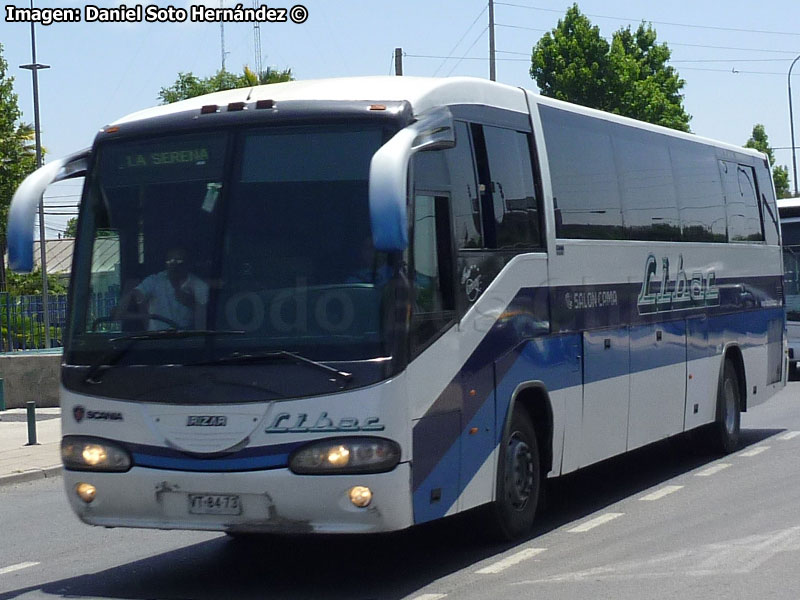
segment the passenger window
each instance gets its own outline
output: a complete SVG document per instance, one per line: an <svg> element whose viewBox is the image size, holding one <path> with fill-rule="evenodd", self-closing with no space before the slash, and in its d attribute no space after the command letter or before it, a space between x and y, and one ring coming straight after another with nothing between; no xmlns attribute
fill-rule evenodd
<svg viewBox="0 0 800 600"><path fill-rule="evenodd" d="M665 140L652 133L617 124L610 123L608 128L611 132L622 200L623 218L627 239L639 240L680 241L681 233L676 195L669 152Z"/></svg>
<svg viewBox="0 0 800 600"><path fill-rule="evenodd" d="M540 111L548 158L554 199L557 237L577 239L624 239L621 201L611 138L604 121L541 105Z"/></svg>
<svg viewBox="0 0 800 600"><path fill-rule="evenodd" d="M732 242L762 241L764 239L760 212L755 185L755 175L752 167L726 161L719 161L724 185L728 230L728 240Z"/></svg>
<svg viewBox="0 0 800 600"><path fill-rule="evenodd" d="M688 242L727 242L727 236L724 196L714 149L708 146L685 140L671 139L669 148L678 200L678 207L681 225L681 240Z"/></svg>
<svg viewBox="0 0 800 600"><path fill-rule="evenodd" d="M491 198L491 212L486 205L485 225L487 229L487 246L500 249L541 248L540 224L538 204L535 192L530 149L527 134L509 129L487 126L482 126L489 180L485 185L488 189L487 199Z"/></svg>

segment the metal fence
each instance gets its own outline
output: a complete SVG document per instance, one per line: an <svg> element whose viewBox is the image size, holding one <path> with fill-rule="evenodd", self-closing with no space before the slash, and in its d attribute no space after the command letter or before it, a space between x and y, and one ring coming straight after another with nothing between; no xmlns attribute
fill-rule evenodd
<svg viewBox="0 0 800 600"><path fill-rule="evenodd" d="M0 296L0 351L5 352L20 350L45 349L45 336L43 302L43 295L33 295L13 296L4 291ZM51 345L55 347L62 345L67 312L67 295L48 295L49 304L48 309L50 321L50 329Z"/></svg>
<svg viewBox="0 0 800 600"><path fill-rule="evenodd" d="M21 350L44 349L46 340L44 322L43 295L31 295L13 296L6 292L0 292L0 352L9 352ZM48 309L50 324L51 347L59 347L63 345L67 316L67 295L48 295ZM92 319L108 316L117 302L118 296L116 292L91 295L88 316Z"/></svg>

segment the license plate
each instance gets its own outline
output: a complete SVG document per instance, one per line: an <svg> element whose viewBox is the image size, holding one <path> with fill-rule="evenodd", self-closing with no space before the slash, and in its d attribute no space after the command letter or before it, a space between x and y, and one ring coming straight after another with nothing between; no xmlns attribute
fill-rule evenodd
<svg viewBox="0 0 800 600"><path fill-rule="evenodd" d="M240 515L242 511L240 497L236 495L193 494L189 494L189 512L193 514Z"/></svg>

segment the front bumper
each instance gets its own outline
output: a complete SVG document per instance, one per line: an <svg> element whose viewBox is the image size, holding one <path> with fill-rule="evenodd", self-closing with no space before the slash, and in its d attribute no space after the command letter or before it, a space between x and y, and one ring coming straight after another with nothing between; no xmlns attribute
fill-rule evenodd
<svg viewBox="0 0 800 600"><path fill-rule="evenodd" d="M102 473L63 471L67 496L74 511L84 523L101 526L246 532L302 533L371 533L403 529L413 524L410 484L410 464L401 462L392 472L364 475L309 476L295 475L287 469L248 472L206 473L175 471L135 467L126 473ZM239 495L242 509L241 515L226 515L192 514L189 509L189 494ZM357 508L349 501L348 490L357 485L368 486L373 492L372 502L367 508ZM74 487L80 482L90 483L98 489L93 503L86 504L78 498Z"/></svg>

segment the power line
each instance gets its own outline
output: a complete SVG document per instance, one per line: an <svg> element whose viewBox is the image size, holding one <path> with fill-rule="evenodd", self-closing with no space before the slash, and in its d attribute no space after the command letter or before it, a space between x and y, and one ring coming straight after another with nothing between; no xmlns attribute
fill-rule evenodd
<svg viewBox="0 0 800 600"><path fill-rule="evenodd" d="M484 34L488 30L488 26L484 27L474 41L466 51L465 54L469 53L472 49L482 38ZM452 74L455 69L459 66L463 59L459 59L456 63L447 74L448 78Z"/></svg>
<svg viewBox="0 0 800 600"><path fill-rule="evenodd" d="M773 59L688 59L674 60L670 59L670 63L696 63L719 62L739 63L744 62L784 62L791 61L791 58L782 58L780 59L777 58Z"/></svg>
<svg viewBox="0 0 800 600"><path fill-rule="evenodd" d="M487 10L486 4L458 41L453 47L448 54L448 58L445 58L433 74L434 78L447 61L452 56L456 49L470 32L474 26Z"/></svg>
<svg viewBox="0 0 800 600"><path fill-rule="evenodd" d="M452 58L450 57L444 57L440 55L421 55L404 53L404 57L412 58L433 59ZM486 57L476 57L463 56L459 57L451 57L456 58L460 61L467 60L475 60L486 61ZM500 61L523 62L530 62L530 59L504 58L497 58L496 60Z"/></svg>
<svg viewBox="0 0 800 600"><path fill-rule="evenodd" d="M649 23L661 25L714 30L764 34L775 35L800 36L800 32L795 32L773 31L736 28L706 25L701 25L682 23L653 21L647 20ZM496 5L501 5L539 11L563 14L562 10L546 8L502 2L495 2ZM627 22L641 22L646 19L639 19L627 18L603 15L595 15L586 13L585 16L589 17L616 20Z"/></svg>
<svg viewBox="0 0 800 600"><path fill-rule="evenodd" d="M781 50L758 48L750 48L710 45L662 41L669 46L680 46L684 47L728 50L752 52L772 53L783 54L792 56L796 56L800 51ZM496 26L530 31L550 33L553 29L545 29L496 23ZM607 36L600 36L605 40L610 42L614 38Z"/></svg>

